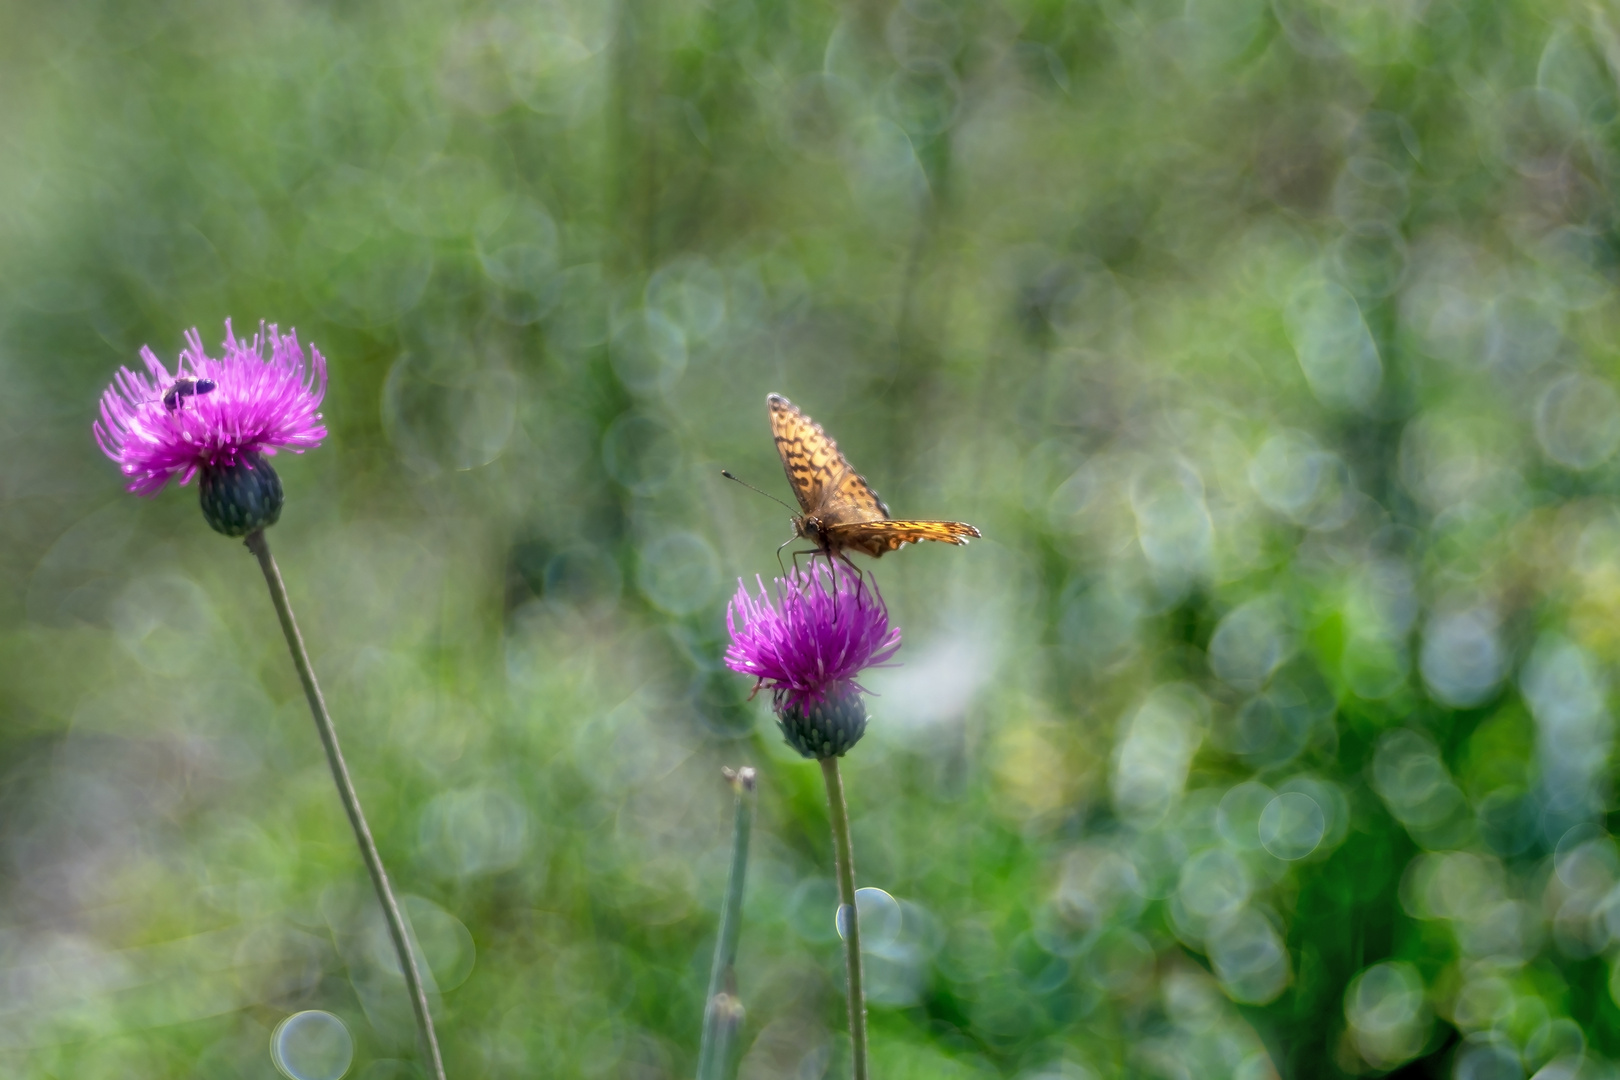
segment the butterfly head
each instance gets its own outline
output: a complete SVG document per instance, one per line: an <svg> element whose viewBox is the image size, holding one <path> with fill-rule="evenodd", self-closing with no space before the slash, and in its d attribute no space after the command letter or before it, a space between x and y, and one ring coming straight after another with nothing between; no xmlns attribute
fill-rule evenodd
<svg viewBox="0 0 1620 1080"><path fill-rule="evenodd" d="M827 544L821 521L816 515L806 514L799 514L792 518L793 527L798 536L820 548L825 548Z"/></svg>

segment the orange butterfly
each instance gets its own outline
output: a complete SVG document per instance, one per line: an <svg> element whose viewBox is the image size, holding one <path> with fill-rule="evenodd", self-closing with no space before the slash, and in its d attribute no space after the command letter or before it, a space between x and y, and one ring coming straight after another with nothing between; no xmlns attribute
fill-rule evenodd
<svg viewBox="0 0 1620 1080"><path fill-rule="evenodd" d="M961 545L982 534L971 524L948 521L891 520L888 508L863 477L857 473L824 430L783 396L773 393L766 396L774 439L789 481L804 513L792 518L796 535L812 543L829 558L845 558L845 550L855 550L876 558L910 543L929 540Z"/></svg>

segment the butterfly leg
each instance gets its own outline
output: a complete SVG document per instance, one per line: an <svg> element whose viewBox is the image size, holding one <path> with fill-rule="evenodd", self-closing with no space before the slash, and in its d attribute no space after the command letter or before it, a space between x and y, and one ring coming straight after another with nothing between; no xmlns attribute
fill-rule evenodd
<svg viewBox="0 0 1620 1080"><path fill-rule="evenodd" d="M781 554L782 550L794 542L798 536L792 536L776 549L776 555L780 569L784 577L788 575L782 560ZM795 571L797 569L795 563Z"/></svg>
<svg viewBox="0 0 1620 1080"><path fill-rule="evenodd" d="M803 556L809 556L809 566L813 569L814 557L822 553L820 549L807 549L793 552L791 559L793 567L793 572L795 579L803 575L799 568L797 562L798 557Z"/></svg>
<svg viewBox="0 0 1620 1080"><path fill-rule="evenodd" d="M833 578L833 618L837 620L839 592L836 579L840 571L839 562L855 574L857 585L856 597L858 603L864 589L865 577L864 571L850 559L843 550L835 551L829 548L816 552L825 558Z"/></svg>
<svg viewBox="0 0 1620 1080"><path fill-rule="evenodd" d="M830 572L829 576L833 602L832 615L835 624L839 617L839 590L837 580L839 569L835 561L835 557L830 549L822 549L817 552L825 558ZM814 558L812 555L811 562L813 568Z"/></svg>
<svg viewBox="0 0 1620 1080"><path fill-rule="evenodd" d="M840 550L835 555L829 552L824 553L828 558L829 565L836 573L838 568L833 561L835 559L849 569L855 575L857 584L856 594L858 602L862 595L866 581L866 572L851 560L846 552ZM875 585L875 575L873 579Z"/></svg>
<svg viewBox="0 0 1620 1080"><path fill-rule="evenodd" d="M865 577L865 573L858 565L853 562L845 552L841 551L837 554L837 559L854 572L857 578L857 594L864 587Z"/></svg>

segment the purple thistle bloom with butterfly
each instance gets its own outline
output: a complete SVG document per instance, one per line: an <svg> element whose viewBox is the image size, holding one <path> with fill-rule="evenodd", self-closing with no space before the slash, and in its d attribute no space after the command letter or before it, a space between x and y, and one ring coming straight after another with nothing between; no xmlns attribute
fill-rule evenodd
<svg viewBox="0 0 1620 1080"><path fill-rule="evenodd" d="M788 744L808 758L841 757L864 733L867 718L858 677L864 669L889 661L901 645L901 629L890 625L887 608L876 586L841 565L825 560L812 560L809 571L774 581L774 597L757 577L758 593L752 596L742 581L726 612L731 641L724 658L728 668L756 678L756 689L771 689L778 722Z"/></svg>
<svg viewBox="0 0 1620 1080"><path fill-rule="evenodd" d="M777 722L786 742L804 757L818 760L827 787L840 903L839 925L844 939L853 1080L867 1080L866 1022L852 843L839 759L863 737L868 721L858 676L867 668L891 660L901 644L900 628L890 625L888 612L876 585L829 555L811 560L807 574L797 571L774 582L774 596L757 577L758 593L752 595L742 581L726 612L731 641L724 656L728 668L755 677L757 689L771 689Z"/></svg>
<svg viewBox="0 0 1620 1080"><path fill-rule="evenodd" d="M228 320L221 359L208 357L197 330L190 330L172 373L148 347L142 349L145 374L122 367L101 398L100 417L92 427L100 448L121 467L132 493L153 496L174 478L183 486L200 473L203 511L212 527L229 536L243 536L277 521L283 500L280 482L265 459L283 448L298 453L319 446L327 433L319 410L327 382L325 359L312 347L306 352L294 333L280 335L275 326L262 326L251 339L237 339Z"/></svg>

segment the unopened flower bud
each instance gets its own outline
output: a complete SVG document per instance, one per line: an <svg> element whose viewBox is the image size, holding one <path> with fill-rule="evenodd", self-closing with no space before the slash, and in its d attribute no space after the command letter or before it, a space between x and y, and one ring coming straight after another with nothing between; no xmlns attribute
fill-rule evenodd
<svg viewBox="0 0 1620 1080"><path fill-rule="evenodd" d="M860 740L867 727L867 714L862 696L854 687L847 684L831 691L820 702L803 702L790 695L779 693L776 700L776 711L779 727L788 745L807 758L818 759L842 756Z"/></svg>
<svg viewBox="0 0 1620 1080"><path fill-rule="evenodd" d="M272 525L278 520L284 503L284 493L279 477L264 457L255 453L242 453L229 464L207 465L200 470L200 502L204 517L214 530L229 537L243 537Z"/></svg>

